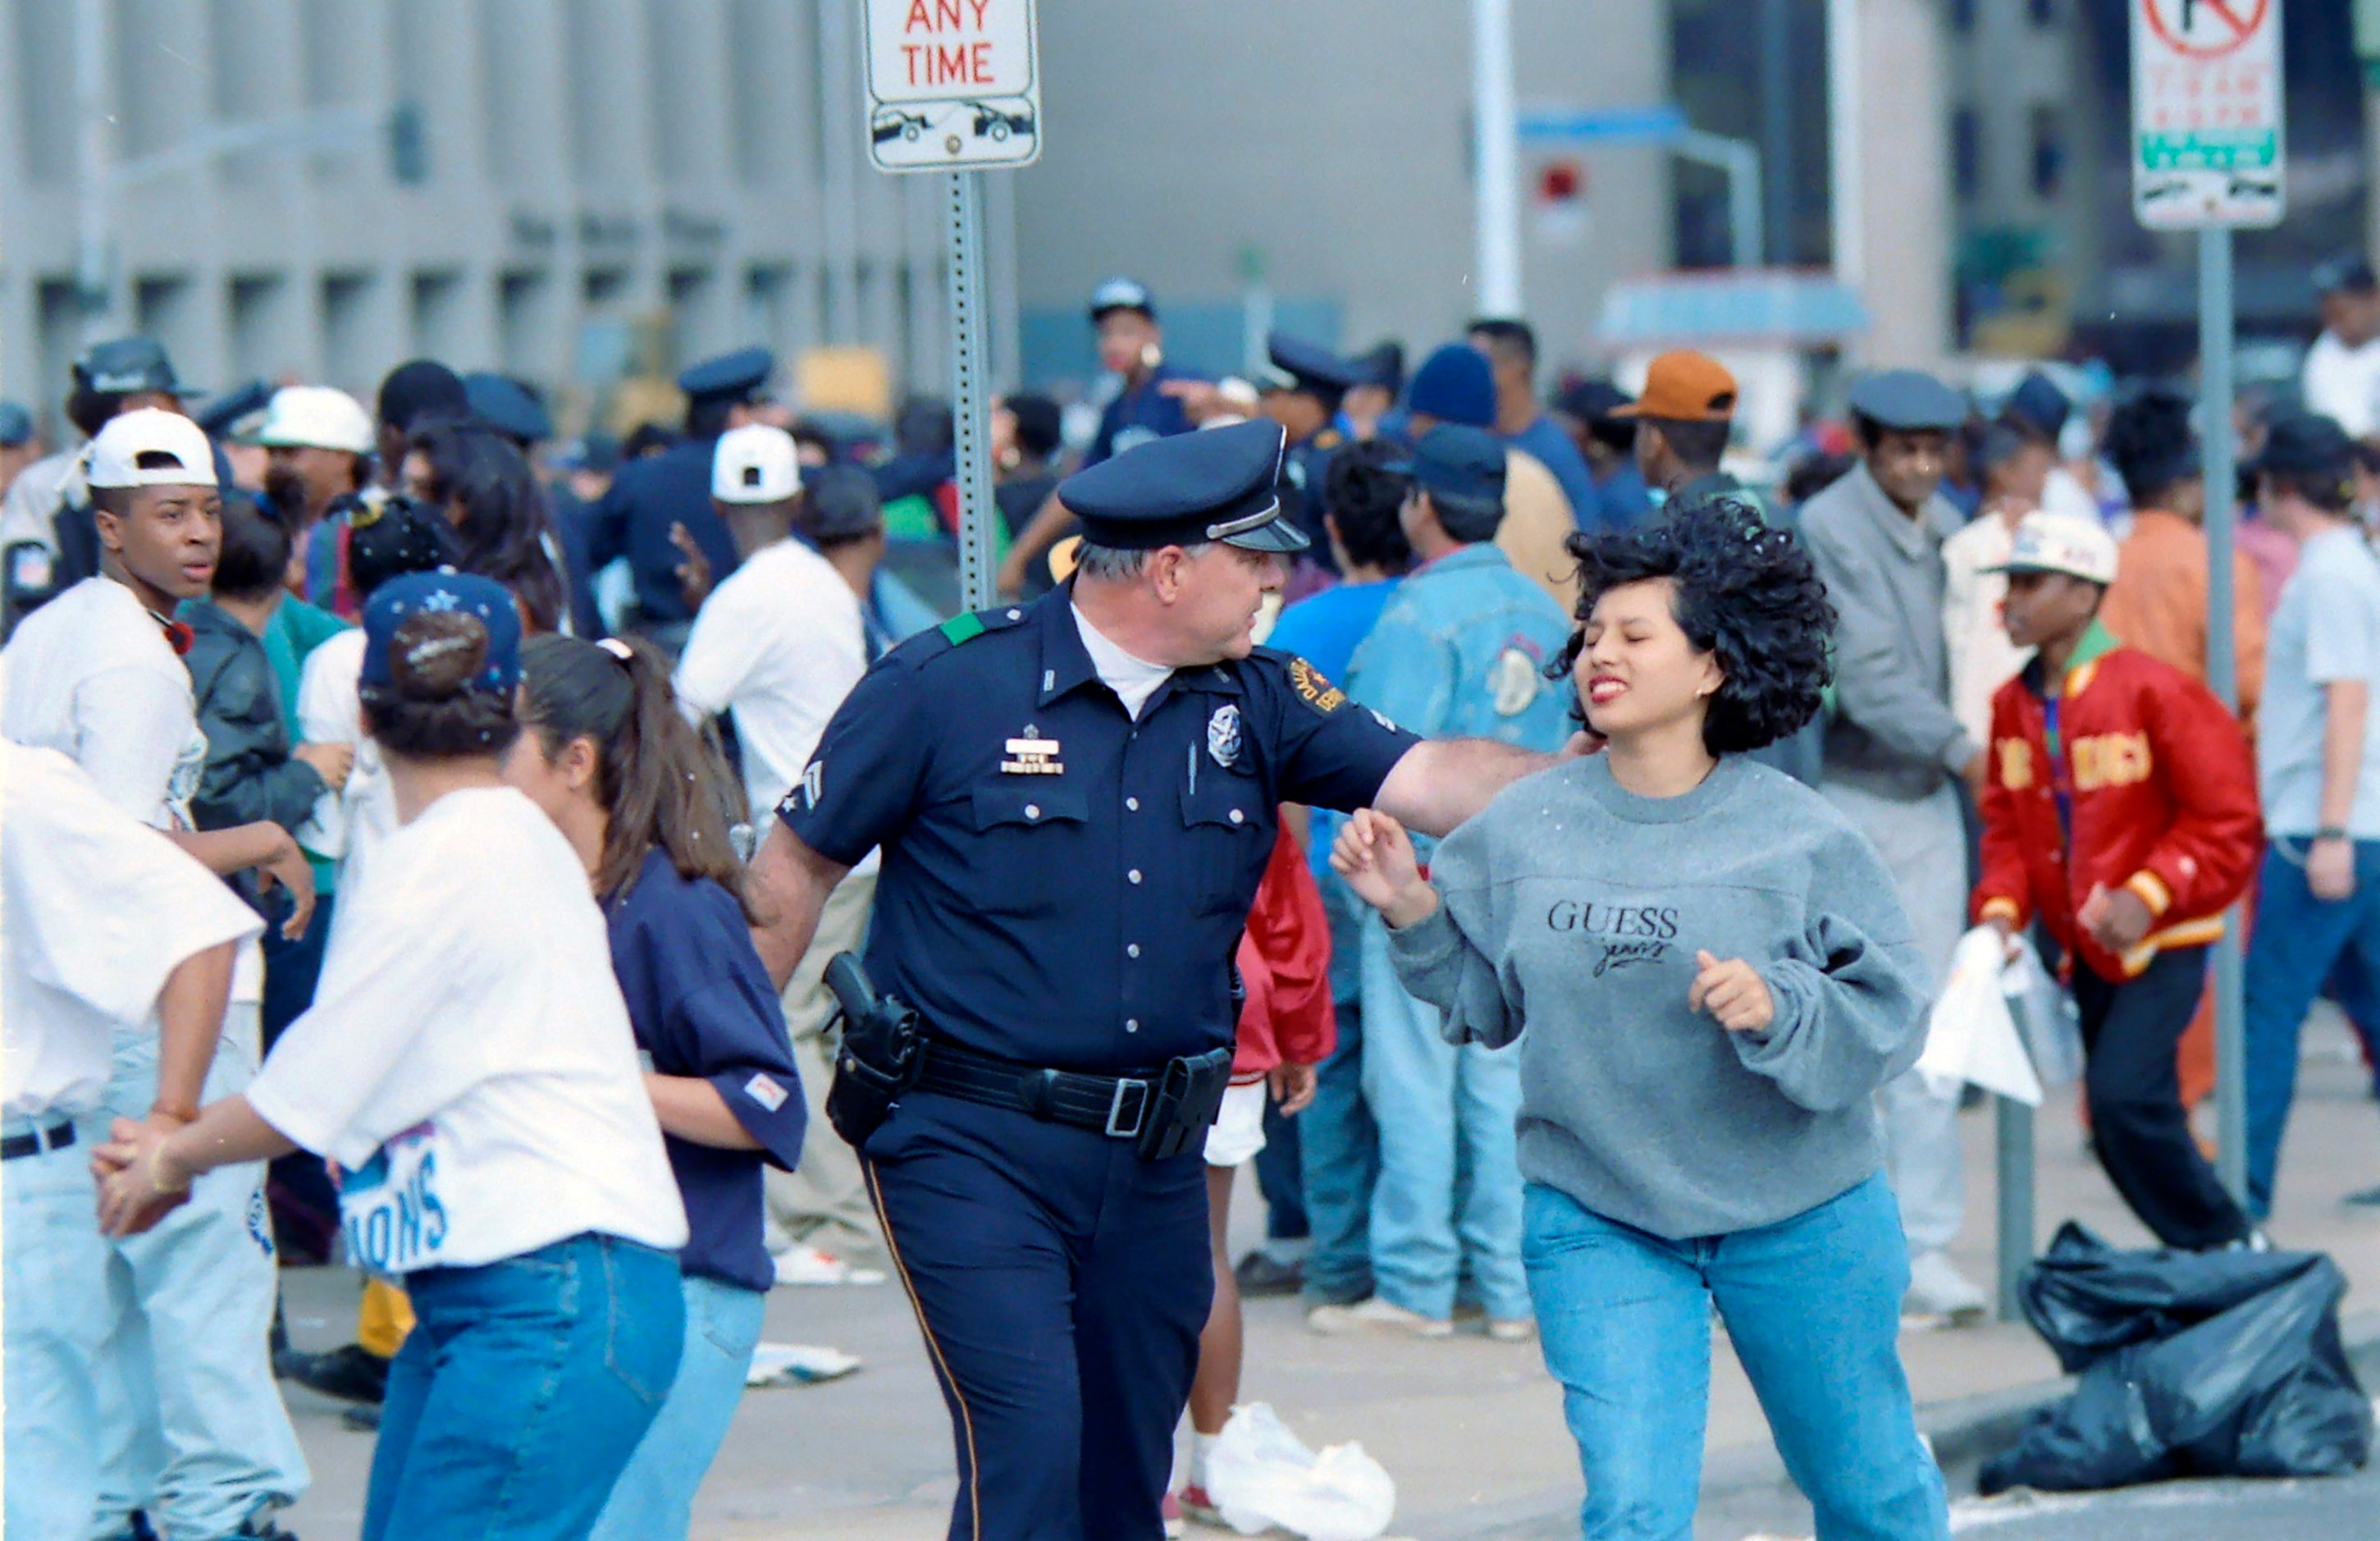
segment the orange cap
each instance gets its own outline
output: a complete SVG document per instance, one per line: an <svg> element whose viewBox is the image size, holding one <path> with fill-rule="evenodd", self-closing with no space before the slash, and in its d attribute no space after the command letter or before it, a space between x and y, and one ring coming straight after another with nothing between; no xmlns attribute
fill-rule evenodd
<svg viewBox="0 0 2380 1541"><path fill-rule="evenodd" d="M1692 350L1675 350L1658 356L1649 364L1642 394L1634 403L1614 408L1611 416L1661 419L1673 420L1722 422L1730 420L1736 405L1737 384L1730 372L1712 358Z"/></svg>

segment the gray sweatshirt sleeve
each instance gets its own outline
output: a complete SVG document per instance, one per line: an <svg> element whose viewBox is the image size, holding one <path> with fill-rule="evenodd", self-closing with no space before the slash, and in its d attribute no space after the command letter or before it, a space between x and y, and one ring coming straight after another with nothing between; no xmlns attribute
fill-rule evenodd
<svg viewBox="0 0 2380 1541"><path fill-rule="evenodd" d="M1493 1049L1512 1042L1522 1030L1520 1001L1508 1000L1495 957L1501 949L1501 928L1495 915L1481 847L1488 843L1489 819L1483 817L1457 830L1439 844L1431 859L1431 876L1441 904L1425 922L1389 933L1390 956L1401 981L1409 993L1440 1011L1442 1035L1451 1043L1476 1041Z"/></svg>
<svg viewBox="0 0 2380 1541"><path fill-rule="evenodd" d="M1815 1113L1836 1112L1853 1107L1916 1061L1923 1049L1930 994L1927 969L1912 940L1888 873L1865 840L1846 829L1813 874L1810 920L1799 943L1760 971L1774 1001L1774 1019L1767 1033L1731 1035L1739 1058L1747 1068L1774 1081L1789 1100Z"/></svg>
<svg viewBox="0 0 2380 1541"><path fill-rule="evenodd" d="M1883 745L1905 756L1960 772L1977 749L1946 702L1933 695L1910 667L1899 616L1883 578L1829 529L1804 529L1805 540L1838 615L1833 662L1839 712Z"/></svg>

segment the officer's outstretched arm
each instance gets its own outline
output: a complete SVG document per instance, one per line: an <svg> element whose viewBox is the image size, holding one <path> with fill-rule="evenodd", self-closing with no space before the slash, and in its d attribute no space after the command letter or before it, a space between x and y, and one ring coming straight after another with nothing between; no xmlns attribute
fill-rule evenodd
<svg viewBox="0 0 2380 1541"><path fill-rule="evenodd" d="M1414 746L1395 763L1372 804L1409 829L1435 836L1443 836L1484 808L1495 795L1512 783L1550 767L1566 756L1532 751L1488 739L1427 740Z"/></svg>
<svg viewBox="0 0 2380 1541"><path fill-rule="evenodd" d="M825 902L850 868L820 855L793 833L782 819L771 819L769 831L745 874L751 912L758 917L751 929L752 940L777 989L783 990L811 943Z"/></svg>

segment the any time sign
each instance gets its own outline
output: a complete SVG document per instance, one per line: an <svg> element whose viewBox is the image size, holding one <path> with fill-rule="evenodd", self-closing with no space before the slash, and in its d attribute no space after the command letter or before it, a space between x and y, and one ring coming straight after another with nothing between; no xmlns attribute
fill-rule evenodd
<svg viewBox="0 0 2380 1541"><path fill-rule="evenodd" d="M2279 0L2131 0L2134 139L2133 190L2136 218L2150 228L2188 228L2213 225L2270 226L2280 222L2285 206Z"/></svg>
<svg viewBox="0 0 2380 1541"><path fill-rule="evenodd" d="M877 167L892 173L1028 164L1038 155L1040 104L1034 0L868 0L866 15L871 154Z"/></svg>

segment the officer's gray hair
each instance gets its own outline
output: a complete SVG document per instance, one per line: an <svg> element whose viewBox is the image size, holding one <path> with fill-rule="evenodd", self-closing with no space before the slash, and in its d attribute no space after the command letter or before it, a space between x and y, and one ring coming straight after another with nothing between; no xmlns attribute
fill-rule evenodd
<svg viewBox="0 0 2380 1541"><path fill-rule="evenodd" d="M1148 550L1113 548L1097 545L1086 540L1078 547L1076 554L1076 573L1081 576L1096 582L1133 582L1140 578L1145 573L1151 552ZM1195 557L1204 553L1212 542L1185 543L1183 548L1186 554Z"/></svg>

